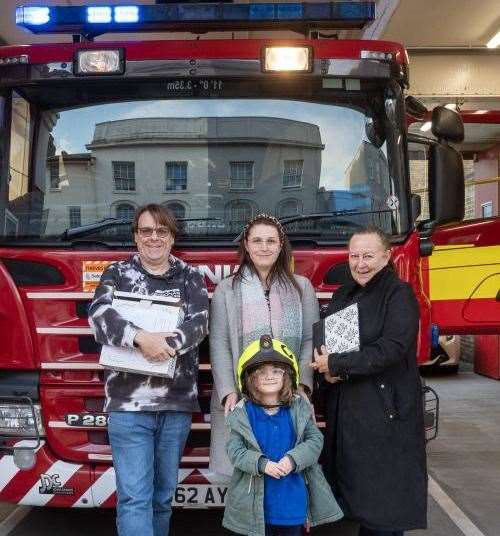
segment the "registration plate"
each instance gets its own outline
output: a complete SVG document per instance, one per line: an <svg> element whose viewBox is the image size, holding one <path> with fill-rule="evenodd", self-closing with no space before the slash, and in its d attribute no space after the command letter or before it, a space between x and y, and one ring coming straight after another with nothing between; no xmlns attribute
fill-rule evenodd
<svg viewBox="0 0 500 536"><path fill-rule="evenodd" d="M66 424L70 426L85 427L106 427L108 420L108 415L104 413L77 413L73 414L65 414L65 420Z"/></svg>
<svg viewBox="0 0 500 536"><path fill-rule="evenodd" d="M173 501L173 506L181 506L185 508L193 507L194 508L223 507L227 490L227 486L205 485L178 485Z"/></svg>

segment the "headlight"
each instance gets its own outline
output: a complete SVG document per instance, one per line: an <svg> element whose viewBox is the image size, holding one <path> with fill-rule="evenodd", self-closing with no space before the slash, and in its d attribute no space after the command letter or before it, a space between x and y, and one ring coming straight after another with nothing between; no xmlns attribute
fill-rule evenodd
<svg viewBox="0 0 500 536"><path fill-rule="evenodd" d="M77 51L77 56L75 73L78 75L92 75L115 74L122 74L124 71L123 50L118 49L116 50L81 50Z"/></svg>
<svg viewBox="0 0 500 536"><path fill-rule="evenodd" d="M20 436L35 437L37 434L35 427L35 420L39 435L45 435L43 427L41 413L39 405L34 405L35 418L34 419L32 407L28 404L6 404L0 404L0 435L13 436Z"/></svg>
<svg viewBox="0 0 500 536"><path fill-rule="evenodd" d="M277 47L264 47L263 58L263 70L266 72L312 72L312 49L306 46L296 47L285 47L287 46Z"/></svg>

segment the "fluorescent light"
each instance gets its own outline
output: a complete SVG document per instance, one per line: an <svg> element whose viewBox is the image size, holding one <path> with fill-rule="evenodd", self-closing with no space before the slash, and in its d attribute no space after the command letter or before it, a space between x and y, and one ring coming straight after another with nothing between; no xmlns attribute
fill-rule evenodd
<svg viewBox="0 0 500 536"><path fill-rule="evenodd" d="M430 130L432 125L433 124L429 121L427 121L421 126L420 130L424 132L426 132Z"/></svg>
<svg viewBox="0 0 500 536"><path fill-rule="evenodd" d="M111 7L99 6L94 6L90 7L87 7L87 21L90 23L107 23L111 22Z"/></svg>
<svg viewBox="0 0 500 536"><path fill-rule="evenodd" d="M138 22L139 18L139 10L138 6L118 6L114 8L114 19L116 23L134 23Z"/></svg>
<svg viewBox="0 0 500 536"><path fill-rule="evenodd" d="M489 48L497 48L500 44L500 31L496 33L496 35L485 45Z"/></svg>

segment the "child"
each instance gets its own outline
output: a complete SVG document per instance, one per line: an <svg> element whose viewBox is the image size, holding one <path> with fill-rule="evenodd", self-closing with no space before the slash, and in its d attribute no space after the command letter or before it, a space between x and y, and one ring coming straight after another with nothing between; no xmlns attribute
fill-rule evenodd
<svg viewBox="0 0 500 536"><path fill-rule="evenodd" d="M338 520L343 515L317 462L323 443L323 436L314 423L310 405L297 392L299 374L297 360L291 351L281 342L266 335L249 345L240 357L237 370L239 388L244 396L227 418L230 434L227 445L227 451L234 470L227 494L223 526L236 533L251 536L300 536L305 524L317 525Z"/></svg>

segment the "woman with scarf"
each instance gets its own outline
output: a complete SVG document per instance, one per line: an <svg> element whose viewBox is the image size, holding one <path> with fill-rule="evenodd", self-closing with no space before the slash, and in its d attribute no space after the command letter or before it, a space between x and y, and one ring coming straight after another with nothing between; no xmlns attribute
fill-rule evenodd
<svg viewBox="0 0 500 536"><path fill-rule="evenodd" d="M239 246L240 265L235 274L221 281L215 290L211 303L210 326L210 351L214 386L211 402L211 430L210 471L217 474L221 480L227 480L232 473L232 467L225 452L226 438L225 415L234 408L240 396L237 386L236 371L238 359L244 348L263 335L271 333L273 338L283 341L299 359L301 384L298 390L305 396L311 393L312 385L312 371L310 365L312 354L312 324L319 319L319 308L313 287L308 279L291 272L292 253L290 244L279 221L271 215L259 214L246 224Z"/></svg>

